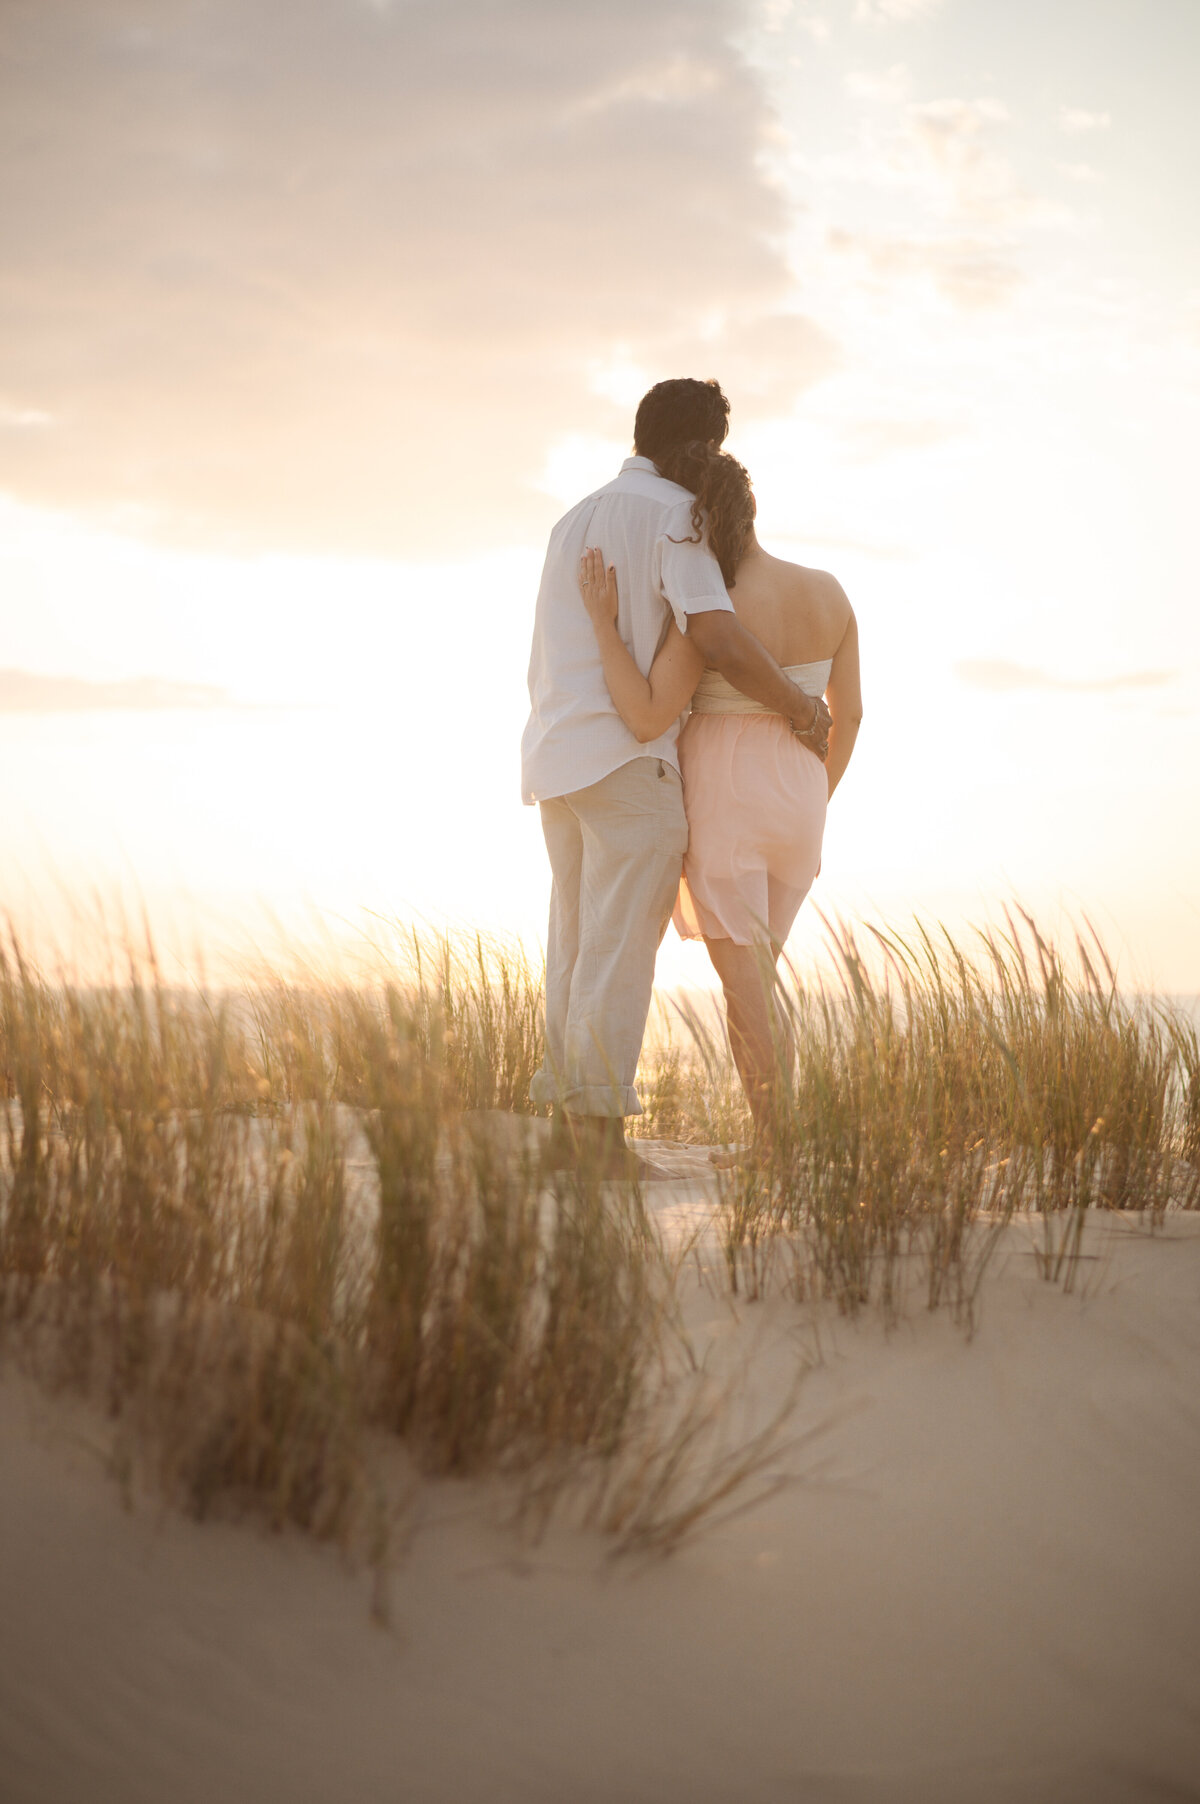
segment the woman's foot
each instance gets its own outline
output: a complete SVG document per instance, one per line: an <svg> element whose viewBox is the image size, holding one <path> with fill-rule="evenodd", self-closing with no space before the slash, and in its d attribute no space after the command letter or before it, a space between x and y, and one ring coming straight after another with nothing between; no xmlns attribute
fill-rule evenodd
<svg viewBox="0 0 1200 1804"><path fill-rule="evenodd" d="M715 1169L723 1171L732 1170L746 1161L753 1151L753 1147L747 1143L735 1143L727 1145L710 1148L708 1154L709 1161Z"/></svg>

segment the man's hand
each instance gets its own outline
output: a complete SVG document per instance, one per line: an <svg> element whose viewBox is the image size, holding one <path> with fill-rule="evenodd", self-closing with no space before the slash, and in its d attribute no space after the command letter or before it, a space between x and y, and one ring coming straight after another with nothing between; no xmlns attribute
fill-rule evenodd
<svg viewBox="0 0 1200 1804"><path fill-rule="evenodd" d="M811 724L804 729L793 719L791 723L794 735L810 748L824 762L828 754L829 733L832 726L832 717L823 697L807 697L815 706L815 715Z"/></svg>
<svg viewBox="0 0 1200 1804"><path fill-rule="evenodd" d="M580 561L578 581L581 595L590 617L599 626L615 622L618 614L619 598L615 567L610 566L606 569L602 552L594 548L587 548Z"/></svg>

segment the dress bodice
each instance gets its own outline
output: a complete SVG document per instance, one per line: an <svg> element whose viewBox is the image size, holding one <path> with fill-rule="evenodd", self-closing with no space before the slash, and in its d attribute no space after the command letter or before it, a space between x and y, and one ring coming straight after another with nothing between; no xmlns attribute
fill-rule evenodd
<svg viewBox="0 0 1200 1804"><path fill-rule="evenodd" d="M766 714L772 711L738 691L716 669L706 668L694 693L691 704L692 713L753 714ZM831 674L832 658L805 663L783 666L783 673L808 695L815 697L823 695Z"/></svg>

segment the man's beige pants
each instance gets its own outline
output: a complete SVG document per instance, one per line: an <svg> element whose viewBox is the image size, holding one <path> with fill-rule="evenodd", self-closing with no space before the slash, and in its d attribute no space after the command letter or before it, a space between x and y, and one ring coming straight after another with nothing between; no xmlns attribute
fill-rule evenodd
<svg viewBox="0 0 1200 1804"><path fill-rule="evenodd" d="M656 953L672 913L688 838L679 772L659 758L638 757L587 788L539 804L553 878L546 980L546 1058L531 1084L530 1097L536 1104L558 1103L575 1114L618 1117L642 1113L634 1082L651 997Z"/></svg>

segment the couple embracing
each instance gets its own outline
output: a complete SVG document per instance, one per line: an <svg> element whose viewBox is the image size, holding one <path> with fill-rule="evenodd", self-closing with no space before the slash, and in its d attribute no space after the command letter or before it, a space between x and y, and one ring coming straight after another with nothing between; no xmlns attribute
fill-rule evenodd
<svg viewBox="0 0 1200 1804"><path fill-rule="evenodd" d="M634 1079L649 1009L657 950L671 917L683 938L703 937L724 992L731 1047L758 1129L767 1129L779 1061L772 975L793 920L819 868L826 806L849 761L861 716L857 627L845 592L832 576L773 557L757 543L753 492L745 469L723 450L730 404L716 383L677 378L652 387L637 409L633 450L614 481L577 503L552 531L537 603L529 677L531 712L522 743L523 799L538 804L553 878L547 954L545 1060L530 1089L534 1103L553 1104L560 1134L591 1166L621 1177L637 1170L624 1142L623 1117L641 1113Z"/></svg>

